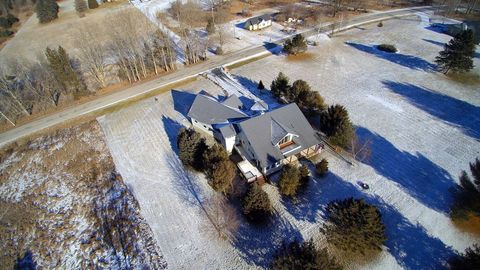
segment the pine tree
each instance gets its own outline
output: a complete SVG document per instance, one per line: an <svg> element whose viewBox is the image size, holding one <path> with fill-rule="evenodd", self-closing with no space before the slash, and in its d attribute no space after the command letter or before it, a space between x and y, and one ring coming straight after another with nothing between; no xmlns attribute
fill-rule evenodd
<svg viewBox="0 0 480 270"><path fill-rule="evenodd" d="M450 260L449 261L449 265L451 270L473 270L480 269L480 246L474 243L473 247L468 247L465 251L465 253L460 256L456 256Z"/></svg>
<svg viewBox="0 0 480 270"><path fill-rule="evenodd" d="M475 46L474 33L470 28L459 33L447 44L445 44L444 50L440 52L435 61L438 66L440 71L446 74L450 71L457 72L466 72L470 70L474 67L473 63L473 59L475 52Z"/></svg>
<svg viewBox="0 0 480 270"><path fill-rule="evenodd" d="M221 192L225 194L229 192L231 188L234 178L236 174L236 168L234 164L230 161L229 156L227 152L221 145L216 144L211 147L207 149L203 154L204 169L210 184L215 191Z"/></svg>
<svg viewBox="0 0 480 270"><path fill-rule="evenodd" d="M366 252L377 251L379 252L387 239L385 232L385 227L382 221L381 215L379 211L375 206L368 204L362 199L361 200L351 198L343 200L330 202L327 206L327 210L328 221L321 230L326 236L328 242L340 250L356 253L365 254Z"/></svg>
<svg viewBox="0 0 480 270"><path fill-rule="evenodd" d="M210 35L215 33L215 27L214 22L212 18L209 18L207 23L206 30L209 36Z"/></svg>
<svg viewBox="0 0 480 270"><path fill-rule="evenodd" d="M97 0L88 0L88 8L90 9L94 9L99 7Z"/></svg>
<svg viewBox="0 0 480 270"><path fill-rule="evenodd" d="M85 93L86 89L85 85L80 79L74 69L70 59L67 53L63 48L59 45L58 50L51 49L47 47L46 51L46 55L49 66L51 68L56 79L64 89L64 90L71 91L77 96Z"/></svg>
<svg viewBox="0 0 480 270"><path fill-rule="evenodd" d="M262 90L266 89L265 88L264 84L263 83L261 79L257 87L257 89Z"/></svg>
<svg viewBox="0 0 480 270"><path fill-rule="evenodd" d="M271 203L267 193L256 183L253 183L250 187L246 195L243 200L242 207L243 212L250 221L259 222L265 221L270 215L272 211Z"/></svg>
<svg viewBox="0 0 480 270"><path fill-rule="evenodd" d="M300 183L301 185L305 185L309 182L310 178L310 172L307 166L305 165L301 165L299 169L300 177Z"/></svg>
<svg viewBox="0 0 480 270"><path fill-rule="evenodd" d="M75 3L75 9L78 14L84 14L87 9L88 9L87 4L85 1L86 0L75 0L74 5Z"/></svg>
<svg viewBox="0 0 480 270"><path fill-rule="evenodd" d="M326 111L321 113L320 118L320 130L326 134L329 138L330 142L341 147L347 147L355 136L355 132L347 111L343 106L339 105L331 105Z"/></svg>
<svg viewBox="0 0 480 270"><path fill-rule="evenodd" d="M334 258L330 257L326 249L317 250L312 240L307 241L301 244L296 240L287 246L283 246L281 250L278 251L273 260L272 267L275 270L285 270L298 269L313 270L317 269L326 270L341 270L342 268L335 260Z"/></svg>
<svg viewBox="0 0 480 270"><path fill-rule="evenodd" d="M288 39L285 41L283 50L288 54L292 54L294 55L305 52L307 49L307 43L305 39L302 34L296 34L292 39Z"/></svg>
<svg viewBox="0 0 480 270"><path fill-rule="evenodd" d="M294 166L289 165L285 165L282 170L282 171L279 182L279 190L282 195L288 196L292 196L296 195L297 192L300 184L300 172L298 168Z"/></svg>
<svg viewBox="0 0 480 270"><path fill-rule="evenodd" d="M191 129L182 128L179 133L177 137L177 145L179 153L179 157L182 162L185 166L199 170L203 169L202 157L207 148L205 141L200 135L199 133Z"/></svg>
<svg viewBox="0 0 480 270"><path fill-rule="evenodd" d="M480 217L480 160L477 158L474 163L470 163L470 171L473 177L473 181L470 177L464 170L461 175L459 180L460 184L457 189L455 196L455 202L452 208L452 218L464 218L468 217L468 214L472 213Z"/></svg>
<svg viewBox="0 0 480 270"><path fill-rule="evenodd" d="M281 97L286 95L286 94L289 90L291 86L289 84L289 80L287 76L286 76L281 72L280 72L277 77L271 84L271 90L272 94L276 97Z"/></svg>
<svg viewBox="0 0 480 270"><path fill-rule="evenodd" d="M38 18L40 23L47 23L53 20L58 18L58 15L59 7L55 0L37 0L36 7L37 16Z"/></svg>

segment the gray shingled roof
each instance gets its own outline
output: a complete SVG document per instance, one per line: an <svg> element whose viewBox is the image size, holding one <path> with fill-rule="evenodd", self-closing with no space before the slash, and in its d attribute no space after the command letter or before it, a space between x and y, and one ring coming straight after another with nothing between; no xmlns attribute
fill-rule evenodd
<svg viewBox="0 0 480 270"><path fill-rule="evenodd" d="M238 96L234 94L232 94L221 103L223 104L230 107L237 109L239 109L244 106L244 105Z"/></svg>
<svg viewBox="0 0 480 270"><path fill-rule="evenodd" d="M263 15L255 17L248 19L245 23L245 27L248 27L250 25L254 25L258 24L263 20L267 21L272 19L270 14L266 14L264 15Z"/></svg>
<svg viewBox="0 0 480 270"><path fill-rule="evenodd" d="M289 133L299 136L294 138L294 142L301 147L292 152L288 153L289 156L319 143L317 138L313 129L298 107L295 103L292 103L261 115L246 120L237 124L244 133L251 145L257 159L262 167L267 167L275 162L284 158L281 150L271 142L278 139L280 133L285 135ZM279 134L271 134L273 129L274 133L278 132Z"/></svg>
<svg viewBox="0 0 480 270"><path fill-rule="evenodd" d="M240 111L226 106L220 103L215 99L198 93L188 113L189 117L198 121L205 124L215 124L228 122L231 120L247 117L247 115Z"/></svg>

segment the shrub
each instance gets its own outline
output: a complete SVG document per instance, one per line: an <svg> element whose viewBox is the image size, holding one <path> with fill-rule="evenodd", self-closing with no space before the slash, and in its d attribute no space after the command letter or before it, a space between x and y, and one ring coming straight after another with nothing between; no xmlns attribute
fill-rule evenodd
<svg viewBox="0 0 480 270"><path fill-rule="evenodd" d="M282 170L282 171L279 182L279 190L282 195L289 196L293 196L297 194L298 188L300 184L300 172L298 168L294 166L289 165L285 165Z"/></svg>
<svg viewBox="0 0 480 270"><path fill-rule="evenodd" d="M99 7L97 0L88 0L88 8L90 9L94 9Z"/></svg>
<svg viewBox="0 0 480 270"><path fill-rule="evenodd" d="M351 198L339 201L333 201L328 204L326 209L327 213L327 222L321 230L325 234L327 241L342 251L364 254L371 251L381 251L381 246L386 242L385 227L382 221L380 212L376 207L367 203L362 198L361 200Z"/></svg>
<svg viewBox="0 0 480 270"><path fill-rule="evenodd" d="M480 269L480 246L474 243L473 247L470 247L465 250L465 253L460 256L456 256L448 261L451 270L467 270Z"/></svg>
<svg viewBox="0 0 480 270"><path fill-rule="evenodd" d="M179 157L182 162L185 166L193 168L197 170L201 170L203 166L202 162L201 162L203 154L207 148L205 141L197 132L191 129L182 128L179 133L177 137L177 145L179 152Z"/></svg>
<svg viewBox="0 0 480 270"><path fill-rule="evenodd" d="M15 33L12 31L7 29L4 29L0 30L0 37L8 37L13 35Z"/></svg>
<svg viewBox="0 0 480 270"><path fill-rule="evenodd" d="M263 83L261 79L257 87L257 89L262 90L266 89L265 88L264 84Z"/></svg>
<svg viewBox="0 0 480 270"><path fill-rule="evenodd" d="M377 46L378 49L385 52L392 53L396 53L397 51L396 47L394 45L388 44L381 44Z"/></svg>
<svg viewBox="0 0 480 270"><path fill-rule="evenodd" d="M380 22L376 25L379 27L383 27L383 22Z"/></svg>
<svg viewBox="0 0 480 270"><path fill-rule="evenodd" d="M316 167L316 173L320 176L324 176L328 171L328 162L324 157L320 162L316 164L315 169Z"/></svg>
<svg viewBox="0 0 480 270"><path fill-rule="evenodd" d="M88 9L87 4L85 1L86 0L75 0L74 3L76 12L79 14L84 14L84 12Z"/></svg>
<svg viewBox="0 0 480 270"><path fill-rule="evenodd" d="M256 183L253 183L250 187L246 195L243 200L242 206L242 210L244 214L250 221L259 222L263 221L271 215L272 209L271 203L267 193Z"/></svg>
<svg viewBox="0 0 480 270"><path fill-rule="evenodd" d="M328 137L330 142L341 147L347 147L355 136L355 132L347 111L344 106L338 105L332 105L325 111L320 114L320 130L325 133Z"/></svg>
<svg viewBox="0 0 480 270"><path fill-rule="evenodd" d="M47 23L59 17L58 16L59 7L55 0L37 0L36 5L36 12L40 23Z"/></svg>
<svg viewBox="0 0 480 270"><path fill-rule="evenodd" d="M307 49L307 43L305 39L302 34L297 34L291 39L287 39L284 44L283 49L287 54L292 54L294 55L305 52Z"/></svg>
<svg viewBox="0 0 480 270"><path fill-rule="evenodd" d="M318 250L315 248L312 239L301 244L296 241L292 242L287 246L282 248L275 256L271 267L276 270L305 269L339 270L343 269L335 260L334 258L330 257L326 249Z"/></svg>
<svg viewBox="0 0 480 270"><path fill-rule="evenodd" d="M306 165L302 165L299 169L300 179L300 184L303 185L307 184L309 182L310 178L310 172L307 166Z"/></svg>
<svg viewBox="0 0 480 270"><path fill-rule="evenodd" d="M221 46L217 46L215 50L215 54L218 55L223 55L224 53L223 48Z"/></svg>
<svg viewBox="0 0 480 270"><path fill-rule="evenodd" d="M9 14L5 17L0 17L0 27L4 28L6 29L11 27L14 23L19 21L20 20L11 14Z"/></svg>

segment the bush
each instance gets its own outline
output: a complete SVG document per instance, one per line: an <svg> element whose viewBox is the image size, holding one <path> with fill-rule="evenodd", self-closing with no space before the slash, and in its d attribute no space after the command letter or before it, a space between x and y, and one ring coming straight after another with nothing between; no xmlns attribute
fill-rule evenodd
<svg viewBox="0 0 480 270"><path fill-rule="evenodd" d="M381 44L377 46L378 49L385 52L392 53L396 53L397 51L396 47L394 45L388 44Z"/></svg>
<svg viewBox="0 0 480 270"><path fill-rule="evenodd" d="M309 182L310 178L310 172L307 166L306 165L302 165L299 169L300 179L300 183L301 185L305 185Z"/></svg>
<svg viewBox="0 0 480 270"><path fill-rule="evenodd" d="M271 267L276 270L305 269L339 270L343 269L334 259L330 257L326 249L318 250L315 248L312 239L301 244L296 241L292 242L286 247L284 246L275 256Z"/></svg>
<svg viewBox="0 0 480 270"><path fill-rule="evenodd" d="M94 9L99 7L97 0L88 0L88 8L90 9Z"/></svg>
<svg viewBox="0 0 480 270"><path fill-rule="evenodd" d="M243 214L251 221L258 222L264 221L271 215L272 209L271 203L267 193L256 183L253 183L250 187L246 195L243 200L242 207Z"/></svg>
<svg viewBox="0 0 480 270"><path fill-rule="evenodd" d="M88 9L87 4L85 1L86 0L74 0L75 9L78 14L84 14L84 12Z"/></svg>
<svg viewBox="0 0 480 270"><path fill-rule="evenodd" d="M469 270L480 269L480 246L474 243L473 247L470 247L465 250L465 253L460 256L456 256L453 258L449 260L449 265L451 270Z"/></svg>
<svg viewBox="0 0 480 270"><path fill-rule="evenodd" d="M0 30L0 37L8 37L13 35L15 33L12 31L7 29L4 29Z"/></svg>
<svg viewBox="0 0 480 270"><path fill-rule="evenodd" d="M361 200L351 198L343 200L330 202L327 206L327 222L321 230L325 234L327 241L342 251L364 254L373 251L379 252L386 240L385 227L382 221L380 212L376 207L367 203L362 198Z"/></svg>
<svg viewBox="0 0 480 270"><path fill-rule="evenodd" d="M297 194L298 188L300 184L300 172L298 168L294 166L289 165L285 165L282 170L282 171L279 182L279 190L282 195L289 196L293 196Z"/></svg>
<svg viewBox="0 0 480 270"><path fill-rule="evenodd" d="M320 114L320 130L326 134L330 142L341 147L345 148L350 145L355 136L355 132L347 111L344 106L338 105L332 105L325 111Z"/></svg>
<svg viewBox="0 0 480 270"><path fill-rule="evenodd" d="M203 170L203 165L202 160L203 154L207 148L205 141L195 130L191 129L182 128L179 133L177 137L177 145L179 152L179 157L182 162L185 166L193 168L197 170Z"/></svg>
<svg viewBox="0 0 480 270"><path fill-rule="evenodd" d="M215 54L218 55L223 55L224 53L223 48L221 46L217 46L215 50Z"/></svg>
<svg viewBox="0 0 480 270"><path fill-rule="evenodd" d="M305 52L307 49L307 43L305 39L302 34L297 34L291 39L287 39L284 44L283 49L284 52L288 54L292 54L294 55Z"/></svg>
<svg viewBox="0 0 480 270"><path fill-rule="evenodd" d="M379 27L383 27L383 22L380 22L376 25Z"/></svg>
<svg viewBox="0 0 480 270"><path fill-rule="evenodd" d="M58 16L59 7L55 0L37 0L36 5L36 12L40 23L47 23L59 17Z"/></svg>
<svg viewBox="0 0 480 270"><path fill-rule="evenodd" d="M11 14L9 14L5 17L0 17L0 27L4 28L5 29L10 28L14 23L19 21L18 18L17 18Z"/></svg>
<svg viewBox="0 0 480 270"><path fill-rule="evenodd" d="M320 162L316 164L315 169L316 167L316 173L320 176L324 176L328 171L328 162L324 157Z"/></svg>

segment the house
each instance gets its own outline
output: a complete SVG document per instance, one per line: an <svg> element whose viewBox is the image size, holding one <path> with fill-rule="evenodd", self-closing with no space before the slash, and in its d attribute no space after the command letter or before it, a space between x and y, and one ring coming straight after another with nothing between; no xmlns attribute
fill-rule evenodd
<svg viewBox="0 0 480 270"><path fill-rule="evenodd" d="M247 20L244 25L244 28L250 31L253 31L260 30L264 28L269 27L272 25L272 19L271 15L261 15L263 16L254 17Z"/></svg>
<svg viewBox="0 0 480 270"><path fill-rule="evenodd" d="M225 148L230 153L235 149L242 159L237 165L247 180L252 181L260 177L276 172L286 164L297 162L299 158L312 156L320 152L323 146L313 129L297 105L293 103L268 111L268 106L263 102L255 102L249 107L245 106L245 102L235 96L231 96L221 101L199 93L195 99L188 113L192 126L213 135Z"/></svg>

